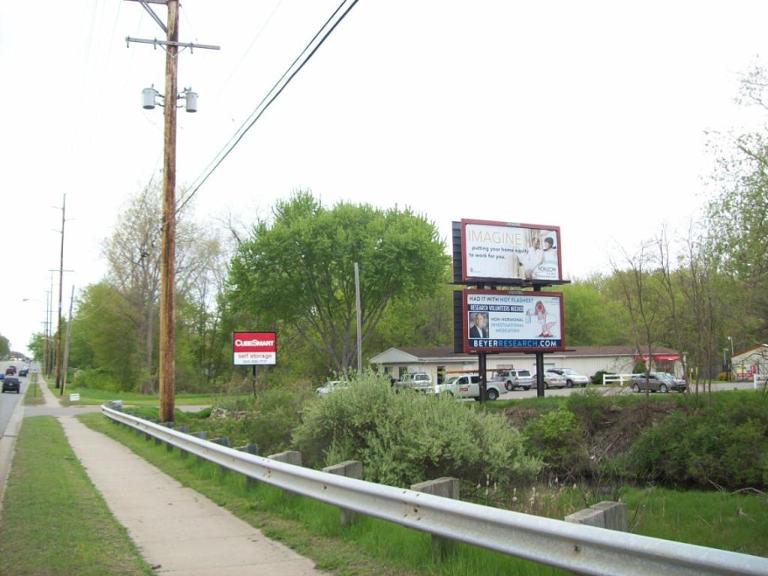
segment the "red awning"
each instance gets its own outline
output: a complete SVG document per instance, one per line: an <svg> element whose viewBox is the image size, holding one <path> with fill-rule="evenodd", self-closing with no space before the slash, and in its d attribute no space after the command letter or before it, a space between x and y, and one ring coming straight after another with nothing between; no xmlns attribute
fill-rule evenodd
<svg viewBox="0 0 768 576"><path fill-rule="evenodd" d="M653 360L657 362L662 361L667 361L671 362L680 360L680 354L664 354L660 353L658 354L652 354ZM636 357L636 358L644 361L648 361L648 354L642 354Z"/></svg>

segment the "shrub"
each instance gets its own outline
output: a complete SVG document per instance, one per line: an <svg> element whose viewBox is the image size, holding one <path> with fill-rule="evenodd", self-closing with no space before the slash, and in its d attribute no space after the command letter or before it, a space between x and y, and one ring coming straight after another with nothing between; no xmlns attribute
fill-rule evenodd
<svg viewBox="0 0 768 576"><path fill-rule="evenodd" d="M765 400L752 393L729 393L715 396L712 404L699 410L681 410L640 435L628 455L629 468L641 478L676 484L692 484L705 487L722 486L729 489L768 486L768 406Z"/></svg>
<svg viewBox="0 0 768 576"><path fill-rule="evenodd" d="M102 369L83 369L75 371L73 386L80 388L90 388L114 392L130 390L130 386L126 387L122 386L120 381L111 373Z"/></svg>
<svg viewBox="0 0 768 576"><path fill-rule="evenodd" d="M545 466L551 473L568 478L580 476L589 469L589 457L583 431L575 414L566 408L559 408L543 414L532 421L525 428L524 433L530 447L534 449L543 459Z"/></svg>
<svg viewBox="0 0 768 576"><path fill-rule="evenodd" d="M350 386L309 404L304 412L304 421L294 434L294 441L310 465L320 466L333 464L348 459L362 460L366 479L391 485L406 486L416 482L447 475L478 483L502 482L531 477L539 471L540 463L526 453L521 435L506 424L502 416L469 409L464 404L447 397L432 397L406 391L396 394L389 383L373 375L365 375L351 382Z"/></svg>
<svg viewBox="0 0 768 576"><path fill-rule="evenodd" d="M609 375L613 373L603 370L598 370L591 378L591 383L595 385L603 385L603 375Z"/></svg>

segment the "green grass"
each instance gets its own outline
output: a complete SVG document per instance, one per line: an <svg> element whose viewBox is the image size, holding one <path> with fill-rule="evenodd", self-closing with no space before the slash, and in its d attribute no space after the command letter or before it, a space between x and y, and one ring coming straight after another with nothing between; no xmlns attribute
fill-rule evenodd
<svg viewBox="0 0 768 576"><path fill-rule="evenodd" d="M61 404L69 405L68 396L72 393L80 393L80 401L72 404L89 405L99 405L111 400L122 400L125 405L150 406L159 405L159 399L157 394L149 395L133 392L115 392L98 389L86 388L71 388L67 387ZM220 395L208 393L180 393L175 395L175 404L180 405L212 405Z"/></svg>
<svg viewBox="0 0 768 576"><path fill-rule="evenodd" d="M35 417L24 420L18 441L5 495L0 534L0 574L19 576L71 576L148 575L154 573L140 556L125 530L114 518L72 451L57 420L51 417Z"/></svg>
<svg viewBox="0 0 768 576"><path fill-rule="evenodd" d="M374 519L362 518L358 524L345 528L339 525L338 512L335 508L300 497L287 497L279 490L260 483L248 491L241 476L231 473L222 474L216 466L173 453L95 414L79 416L88 425L112 436L181 482L206 495L238 516L314 560L322 568L342 574L436 574L445 575L558 574L557 570L464 545L455 545L455 553L440 563L432 557L430 536ZM569 514L602 500L619 498L627 503L630 528L634 533L758 555L768 556L768 499L764 494L693 491L678 491L656 488L617 487L610 495L590 487L540 485L515 490L512 496L495 487L489 487L490 494L484 497L482 488L471 497L476 502L504 501L511 509L560 519Z"/></svg>
<svg viewBox="0 0 768 576"><path fill-rule="evenodd" d="M314 560L319 568L342 575L353 574L362 576L423 574L457 576L474 574L486 576L517 574L525 576L563 574L558 570L470 546L457 544L446 559L441 561L433 557L430 535L371 518L361 517L358 523L346 528L340 525L338 509L307 498L286 495L280 490L264 484L256 484L249 489L242 476L232 473L222 473L215 465L200 462L193 456L182 457L176 450L171 456L164 447L145 441L143 436L115 424L97 413L78 416L85 424L118 440L181 483L198 491L252 525L262 529L266 535L282 541L304 555Z"/></svg>
<svg viewBox="0 0 768 576"><path fill-rule="evenodd" d="M32 373L29 378L24 400L24 405L37 405L44 404L44 399L38 385L38 377L37 373Z"/></svg>
<svg viewBox="0 0 768 576"><path fill-rule="evenodd" d="M748 492L734 493L723 491L706 492L693 490L685 491L654 487L650 488L624 488L621 499L627 503L631 529L645 535L684 541L715 548L725 548L732 551L768 557L768 495Z"/></svg>

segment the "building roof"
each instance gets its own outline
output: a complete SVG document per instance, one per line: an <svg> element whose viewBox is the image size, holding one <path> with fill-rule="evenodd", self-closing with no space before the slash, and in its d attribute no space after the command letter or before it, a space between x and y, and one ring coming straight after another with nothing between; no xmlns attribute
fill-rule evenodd
<svg viewBox="0 0 768 576"><path fill-rule="evenodd" d="M732 359L733 362L738 362L745 361L755 356L762 356L768 354L768 344L760 344L754 347L735 354Z"/></svg>

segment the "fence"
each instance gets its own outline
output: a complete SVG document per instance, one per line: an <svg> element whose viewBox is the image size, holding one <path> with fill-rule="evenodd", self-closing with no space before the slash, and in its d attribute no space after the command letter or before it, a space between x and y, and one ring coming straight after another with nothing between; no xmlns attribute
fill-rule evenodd
<svg viewBox="0 0 768 576"><path fill-rule="evenodd" d="M374 483L293 465L230 448L102 406L102 412L109 418L174 447L256 480L360 514L378 518L435 535L583 574L606 575L768 575L768 559L754 556L642 536L519 513Z"/></svg>
<svg viewBox="0 0 768 576"><path fill-rule="evenodd" d="M631 383L632 377L637 375L631 374L603 374L603 385L617 383L622 386L626 383Z"/></svg>

